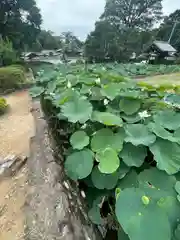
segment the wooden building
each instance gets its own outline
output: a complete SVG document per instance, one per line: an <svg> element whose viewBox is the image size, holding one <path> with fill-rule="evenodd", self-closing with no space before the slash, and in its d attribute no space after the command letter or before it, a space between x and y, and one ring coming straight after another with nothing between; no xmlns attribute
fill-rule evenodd
<svg viewBox="0 0 180 240"><path fill-rule="evenodd" d="M177 50L173 47L167 42L163 41L155 41L145 50L145 54L147 54L148 59L147 59L149 63L154 64L171 64L176 60L177 54Z"/></svg>

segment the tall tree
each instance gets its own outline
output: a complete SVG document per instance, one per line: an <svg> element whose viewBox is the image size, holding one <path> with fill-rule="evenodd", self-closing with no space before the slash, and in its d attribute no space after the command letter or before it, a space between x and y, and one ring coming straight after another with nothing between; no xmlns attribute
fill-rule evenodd
<svg viewBox="0 0 180 240"><path fill-rule="evenodd" d="M111 60L128 60L133 51L139 53L143 45L151 39L151 34L147 33L152 27L155 22L162 18L162 0L107 0L104 12L101 16L99 21L95 24L95 29L88 37L86 43L85 51L88 58L93 58L98 61L103 61L105 58ZM98 58L97 54L99 51L100 53Z"/></svg>
<svg viewBox="0 0 180 240"><path fill-rule="evenodd" d="M42 22L41 17L40 10L37 8L35 0L1 0L0 3L0 33L3 39L4 39L8 38L11 42L12 41L14 47L18 49L23 47L25 44L30 45L36 38L40 30L41 20Z"/></svg>
<svg viewBox="0 0 180 240"><path fill-rule="evenodd" d="M162 16L162 0L107 0L106 3L105 10L101 17L101 19L109 19L111 23L113 23L126 28L133 28L146 29L150 27L156 22L160 20Z"/></svg>
<svg viewBox="0 0 180 240"><path fill-rule="evenodd" d="M62 40L64 44L64 51L67 52L72 53L72 54L76 53L82 48L83 44L72 32L63 32L61 38L62 36Z"/></svg>
<svg viewBox="0 0 180 240"><path fill-rule="evenodd" d="M175 27L172 37L170 41L171 44L179 51L180 51L180 9L177 10L165 18L159 29L159 31L157 35L157 38L160 40L168 41L169 38L171 34L172 30L174 26L174 24L176 24Z"/></svg>
<svg viewBox="0 0 180 240"><path fill-rule="evenodd" d="M52 32L50 31L48 31L42 30L38 36L38 40L41 45L43 49L47 49L49 50L54 49L58 49L62 47L62 42L60 37L54 36Z"/></svg>

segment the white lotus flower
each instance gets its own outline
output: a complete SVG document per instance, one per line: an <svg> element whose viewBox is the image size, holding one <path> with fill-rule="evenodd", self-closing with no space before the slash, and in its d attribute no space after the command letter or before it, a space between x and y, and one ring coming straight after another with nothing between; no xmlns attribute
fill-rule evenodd
<svg viewBox="0 0 180 240"><path fill-rule="evenodd" d="M52 92L49 93L50 96L55 97L56 94Z"/></svg>
<svg viewBox="0 0 180 240"><path fill-rule="evenodd" d="M85 129L87 126L87 124L85 124L81 126L81 129Z"/></svg>
<svg viewBox="0 0 180 240"><path fill-rule="evenodd" d="M149 114L148 113L146 110L142 112L139 112L139 115L142 119L145 118L152 116Z"/></svg>
<svg viewBox="0 0 180 240"><path fill-rule="evenodd" d="M69 88L73 87L72 86L70 82L68 80L67 87Z"/></svg>
<svg viewBox="0 0 180 240"><path fill-rule="evenodd" d="M101 82L101 79L99 78L98 78L94 81L98 84L102 83Z"/></svg>
<svg viewBox="0 0 180 240"><path fill-rule="evenodd" d="M104 105L107 105L109 103L108 99L104 99Z"/></svg>

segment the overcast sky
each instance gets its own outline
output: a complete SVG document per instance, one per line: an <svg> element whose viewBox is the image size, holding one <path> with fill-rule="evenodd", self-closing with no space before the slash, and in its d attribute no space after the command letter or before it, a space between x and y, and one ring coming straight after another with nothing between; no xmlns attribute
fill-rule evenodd
<svg viewBox="0 0 180 240"><path fill-rule="evenodd" d="M36 0L41 11L43 18L43 28L53 31L57 35L64 31L72 31L75 35L79 37L83 40L86 36L94 27L94 23L99 17L103 11L105 3L105 0ZM163 0L164 13L168 14L179 8L180 10L180 0Z"/></svg>

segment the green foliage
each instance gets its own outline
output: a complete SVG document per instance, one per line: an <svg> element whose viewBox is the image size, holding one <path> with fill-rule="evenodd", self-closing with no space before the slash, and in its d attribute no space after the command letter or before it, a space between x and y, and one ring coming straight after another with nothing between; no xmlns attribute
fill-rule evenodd
<svg viewBox="0 0 180 240"><path fill-rule="evenodd" d="M18 89L26 80L25 73L21 68L14 66L7 66L9 67L4 67L0 68L0 92L5 92L3 91L14 89Z"/></svg>
<svg viewBox="0 0 180 240"><path fill-rule="evenodd" d="M17 55L14 49L13 48L12 43L8 40L4 41L4 40L0 38L0 66L4 66L11 65L17 62L18 60Z"/></svg>
<svg viewBox="0 0 180 240"><path fill-rule="evenodd" d="M92 172L91 178L94 185L97 189L111 189L115 188L116 185L118 181L118 172L115 172L111 174L106 174L101 172L98 168L99 167L94 167L93 171Z"/></svg>
<svg viewBox="0 0 180 240"><path fill-rule="evenodd" d="M157 163L157 167L161 170L165 170L168 174L174 174L178 172L179 171L180 157L180 151L179 144L166 140L161 139L157 139L155 143L149 147L151 151L154 155L154 159L155 159Z"/></svg>
<svg viewBox="0 0 180 240"><path fill-rule="evenodd" d="M69 121L75 123L77 122L84 123L91 117L92 111L92 106L90 102L83 98L79 98L75 96L76 97L71 100L73 101L67 102L62 106L62 112L63 116L68 118Z"/></svg>
<svg viewBox="0 0 180 240"><path fill-rule="evenodd" d="M154 121L163 127L170 130L177 130L179 128L180 114L180 113L175 112L171 110L169 110L161 112L154 116Z"/></svg>
<svg viewBox="0 0 180 240"><path fill-rule="evenodd" d="M82 149L89 144L89 136L87 136L87 134L83 131L78 131L76 132L71 136L70 141L71 144L74 149L76 149L81 150Z"/></svg>
<svg viewBox="0 0 180 240"><path fill-rule="evenodd" d="M125 130L126 132L126 136L125 141L128 142L132 143L134 146L143 145L148 146L155 142L156 138L156 136L151 132L150 131L146 125L142 124L130 124L126 126Z"/></svg>
<svg viewBox="0 0 180 240"><path fill-rule="evenodd" d="M124 1L120 0L112 0L110 1L106 1L104 12L100 17L100 19L96 22L95 26L95 30L89 34L85 44L85 50L86 56L90 62L94 61L98 62L107 61L125 61L129 60L134 52L140 54L145 44L149 44L153 39L156 34L156 30L151 29L155 22L160 20L162 16L162 0L150 0L146 1L142 0L137 0L133 1L129 0Z"/></svg>
<svg viewBox="0 0 180 240"><path fill-rule="evenodd" d="M5 112L7 109L8 105L6 101L7 100L2 97L0 97L0 115L5 113Z"/></svg>
<svg viewBox="0 0 180 240"><path fill-rule="evenodd" d="M51 31L41 30L40 34L39 34L37 39L36 46L33 46L35 47L37 47L39 44L39 48L50 50L53 49L60 49L62 47L62 43L60 37L53 36L53 33ZM33 49L35 52L36 48L35 50L32 45L32 51ZM39 51L40 50L42 49L36 49Z"/></svg>
<svg viewBox="0 0 180 240"><path fill-rule="evenodd" d="M99 163L98 167L101 173L104 173L109 174L113 173L118 169L120 165L120 161L118 157L117 152L111 148L106 148L105 150L96 154L96 161L100 162Z"/></svg>
<svg viewBox="0 0 180 240"><path fill-rule="evenodd" d="M89 208L88 214L91 221L104 227L111 227L118 231L119 238L132 240L157 239L174 240L179 238L180 194L179 180L180 162L180 132L179 109L171 103L167 104L164 100L167 95L167 89L156 87L148 87L126 79L118 75L117 69L112 72L111 68L107 71L97 66L90 70L78 69L73 66L65 70L59 69L49 75L45 74L37 78L36 86L32 91L35 97L41 96L43 105L48 107L45 112L49 118L54 131L57 135L60 142L61 153L64 159L65 172L69 178L76 181L80 180L87 195L87 200ZM176 88L172 86L167 87L175 92Z"/></svg>
<svg viewBox="0 0 180 240"><path fill-rule="evenodd" d="M41 17L40 10L37 8L35 0L28 0L24 1L20 0L14 0L10 1L0 1L0 34L3 39L7 39L8 38L12 43L14 48L19 51L24 50L25 46L26 45L30 47L35 41L38 34L40 30L41 21Z"/></svg>
<svg viewBox="0 0 180 240"><path fill-rule="evenodd" d="M129 99L124 98L124 100L123 98L120 102L120 107L121 111L122 111L127 115L131 115L135 113L139 110L141 106L141 102L139 100Z"/></svg>
<svg viewBox="0 0 180 240"><path fill-rule="evenodd" d="M65 163L65 170L67 174L70 178L74 180L86 178L91 172L93 167L93 152L92 152L88 149L84 149L84 150L77 152L75 152L68 156Z"/></svg>
<svg viewBox="0 0 180 240"><path fill-rule="evenodd" d="M92 120L95 121L99 122L107 126L119 126L121 127L123 123L122 119L119 117L111 113L107 112L102 112L94 111L92 116Z"/></svg>
<svg viewBox="0 0 180 240"><path fill-rule="evenodd" d="M144 162L146 155L147 157L147 152L146 147L139 145L141 146L135 146L130 143L126 143L123 148L119 155L122 159L126 165L131 167L133 166L140 167Z"/></svg>

